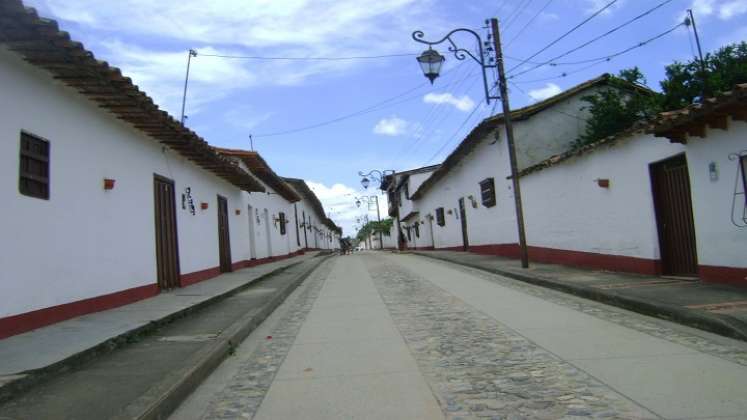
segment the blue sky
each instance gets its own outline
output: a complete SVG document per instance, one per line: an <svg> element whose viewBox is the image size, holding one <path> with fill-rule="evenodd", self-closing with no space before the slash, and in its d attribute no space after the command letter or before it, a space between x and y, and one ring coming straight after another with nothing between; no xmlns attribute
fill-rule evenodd
<svg viewBox="0 0 747 420"><path fill-rule="evenodd" d="M358 170L385 169L401 170L440 162L478 121L493 112L493 106L485 106L476 63L458 61L441 49L447 59L442 76L430 87L412 55L368 60L308 61L230 59L205 56L209 54L273 57L341 57L420 53L425 48L411 39L412 30L422 29L428 38L439 38L456 27L470 27L482 33L484 19L495 16L501 20L507 67L511 68L578 23L612 0L214 0L125 0L113 2L94 0L25 0L45 17L53 18L99 58L119 67L171 114L179 117L187 51L191 47L200 54L193 59L186 110L187 124L215 146L249 148L249 134L254 134L254 145L279 175L307 179L333 217L350 234L355 220L365 212L353 205L353 197L360 192ZM681 21L687 8L693 8L705 52L747 38L747 0L673 0L646 17L558 61L578 61L610 55L666 31ZM654 42L598 65L544 66L515 77L510 88L512 107L524 106L603 73L638 65L656 90L667 63L693 57L692 37L684 27ZM531 61L549 60L651 8L663 0L618 0L612 7ZM315 128L277 136L271 134L319 124L379 105L372 111ZM474 47L473 39L458 38L464 47ZM526 63L513 73L534 67Z"/></svg>

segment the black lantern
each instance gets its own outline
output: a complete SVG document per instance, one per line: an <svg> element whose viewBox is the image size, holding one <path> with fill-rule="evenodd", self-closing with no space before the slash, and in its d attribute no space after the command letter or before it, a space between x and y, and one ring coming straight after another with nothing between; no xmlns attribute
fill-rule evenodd
<svg viewBox="0 0 747 420"><path fill-rule="evenodd" d="M425 76L429 79L432 84L437 77L439 77L440 70L442 65L446 58L434 50L429 48L429 49L423 52L417 59Z"/></svg>
<svg viewBox="0 0 747 420"><path fill-rule="evenodd" d="M360 207L361 206L361 202L360 200L356 200L355 204L356 204L357 207Z"/></svg>
<svg viewBox="0 0 747 420"><path fill-rule="evenodd" d="M366 189L367 189L370 184L370 180L366 177L364 177L361 181L361 183L365 190Z"/></svg>

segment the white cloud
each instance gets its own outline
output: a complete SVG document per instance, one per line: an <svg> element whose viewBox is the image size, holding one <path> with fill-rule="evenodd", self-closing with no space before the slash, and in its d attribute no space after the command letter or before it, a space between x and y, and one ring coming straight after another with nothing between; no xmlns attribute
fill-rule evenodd
<svg viewBox="0 0 747 420"><path fill-rule="evenodd" d="M403 135L418 136L422 131L422 127L419 123L409 122L396 116L392 116L390 117L379 120L373 129L373 133L388 136L399 136Z"/></svg>
<svg viewBox="0 0 747 420"><path fill-rule="evenodd" d="M77 25L72 38L80 40L99 57L120 68L173 115L179 111L187 48L195 48L200 54L215 53L226 55L295 57L373 55L383 55L413 50L412 42L408 35L415 28L427 29L437 27L442 19L431 6L432 0L366 0L346 2L335 0L225 0L208 2L193 0L138 0L118 1L82 0L26 0L27 5L36 7L43 16L61 20L62 30ZM192 105L219 100L238 90L255 86L294 85L304 83L309 79L335 77L343 73L384 65L387 61L361 60L336 61L236 60L198 56L192 62L191 80L209 87L205 90L190 83L189 113L193 115L200 111Z"/></svg>
<svg viewBox="0 0 747 420"><path fill-rule="evenodd" d="M545 87L528 91L528 95L535 101L540 101L549 98L558 94L562 92L562 89L557 85L553 83L547 83Z"/></svg>
<svg viewBox="0 0 747 420"><path fill-rule="evenodd" d="M461 111L468 112L475 108L475 102L467 95L465 95L460 98L455 97L450 93L429 93L425 95L423 99L425 103L443 104L444 103L449 104Z"/></svg>
<svg viewBox="0 0 747 420"><path fill-rule="evenodd" d="M728 20L734 17L747 13L747 0L693 0L691 7L696 18L703 17L715 16L722 20Z"/></svg>
<svg viewBox="0 0 747 420"><path fill-rule="evenodd" d="M356 206L355 201L356 197L363 195L372 195L371 191L364 194L349 186L339 183L328 186L322 183L308 180L306 182L309 187L317 196L322 203L328 216L337 224L343 228L343 234L346 236L355 234L354 227L358 219L362 219L367 214L370 220L376 219L375 206L369 210L364 202L360 208ZM388 205L386 195L380 194L377 195L379 202L379 210L382 218L386 217Z"/></svg>

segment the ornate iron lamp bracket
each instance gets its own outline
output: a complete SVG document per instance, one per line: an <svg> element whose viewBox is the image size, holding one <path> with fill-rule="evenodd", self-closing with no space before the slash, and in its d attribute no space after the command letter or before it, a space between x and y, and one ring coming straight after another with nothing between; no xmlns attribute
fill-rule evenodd
<svg viewBox="0 0 747 420"><path fill-rule="evenodd" d="M424 39L425 35L423 31L417 30L412 33L412 38L417 42L428 45L431 48L436 45L446 42L449 44L448 49L453 54L455 58L461 61L465 60L468 56L480 65L482 72L486 101L489 105L491 99L498 100L500 96L493 96L489 93L493 88L488 86L487 69L498 67L491 57L486 63L486 55L483 46L483 42L479 34L472 30L467 28L459 28L453 30L437 41L429 41ZM478 47L478 52L477 56L470 51L466 49L459 47L452 38L452 34L465 32L470 34L476 38Z"/></svg>

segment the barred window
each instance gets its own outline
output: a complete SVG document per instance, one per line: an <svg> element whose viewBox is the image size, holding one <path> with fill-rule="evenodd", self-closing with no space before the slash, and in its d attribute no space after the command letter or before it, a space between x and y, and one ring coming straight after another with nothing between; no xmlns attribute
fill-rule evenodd
<svg viewBox="0 0 747 420"><path fill-rule="evenodd" d="M435 209L437 224L440 226L445 226L445 223L444 208L442 207Z"/></svg>
<svg viewBox="0 0 747 420"><path fill-rule="evenodd" d="M284 212L279 212L279 216L280 232L281 236L286 234L286 224L287 222L286 217Z"/></svg>
<svg viewBox="0 0 747 420"><path fill-rule="evenodd" d="M42 139L27 133L21 131L20 145L19 186L19 192L24 195L47 200L49 199L49 156L50 146L48 141Z"/></svg>
<svg viewBox="0 0 747 420"><path fill-rule="evenodd" d="M495 187L493 178L487 178L479 183L481 191L481 198L482 204L486 207L490 207L495 206L496 202Z"/></svg>

